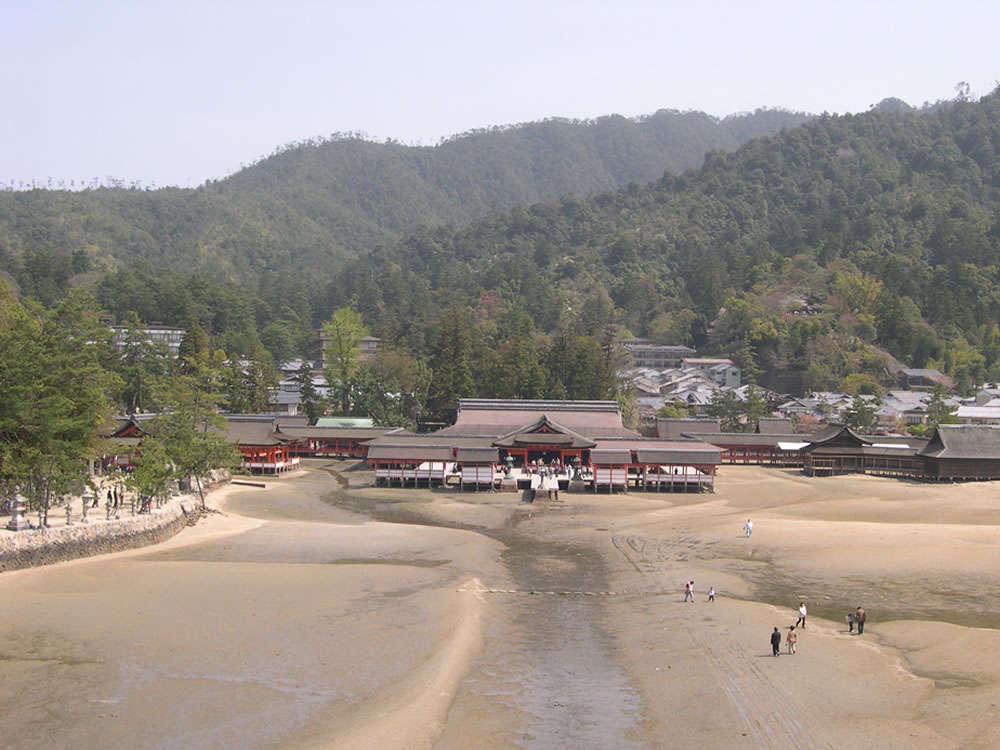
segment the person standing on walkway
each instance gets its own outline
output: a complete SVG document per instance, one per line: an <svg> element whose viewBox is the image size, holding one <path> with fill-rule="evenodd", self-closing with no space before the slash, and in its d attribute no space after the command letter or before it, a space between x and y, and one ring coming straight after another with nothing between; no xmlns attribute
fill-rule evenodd
<svg viewBox="0 0 1000 750"><path fill-rule="evenodd" d="M786 636L786 644L788 652L791 655L796 653L797 634L796 630L796 626L791 626Z"/></svg>
<svg viewBox="0 0 1000 750"><path fill-rule="evenodd" d="M770 639L773 656L777 657L780 655L781 635L777 626L775 626L771 634Z"/></svg>
<svg viewBox="0 0 1000 750"><path fill-rule="evenodd" d="M753 527L753 523L751 519L748 518L744 526L744 529L746 537L749 538L751 535Z"/></svg>
<svg viewBox="0 0 1000 750"><path fill-rule="evenodd" d="M708 591L708 602L714 602L715 600L715 594L714 587L710 587Z"/></svg>
<svg viewBox="0 0 1000 750"><path fill-rule="evenodd" d="M800 624L804 629L806 624L807 610L806 605L804 601L801 601L798 610L799 614L798 618L795 624L796 627Z"/></svg>
<svg viewBox="0 0 1000 750"><path fill-rule="evenodd" d="M863 634L864 627L866 619L866 613L864 609L859 606L856 611L855 616L855 620L857 627L858 635Z"/></svg>
<svg viewBox="0 0 1000 750"><path fill-rule="evenodd" d="M694 604L694 580L685 583L685 595L684 600L686 603L689 599Z"/></svg>

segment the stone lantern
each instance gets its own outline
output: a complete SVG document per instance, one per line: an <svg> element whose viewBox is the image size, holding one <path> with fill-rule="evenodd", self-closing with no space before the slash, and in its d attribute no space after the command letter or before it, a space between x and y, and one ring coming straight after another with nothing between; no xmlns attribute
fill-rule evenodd
<svg viewBox="0 0 1000 750"><path fill-rule="evenodd" d="M94 499L94 494L90 487L88 486L84 488L82 495L82 523L89 523L88 514L88 510Z"/></svg>
<svg viewBox="0 0 1000 750"><path fill-rule="evenodd" d="M25 530L30 528L29 522L25 519L24 514L27 508L25 501L20 495L15 493L10 500L10 507L11 517L6 527L8 530L15 531Z"/></svg>

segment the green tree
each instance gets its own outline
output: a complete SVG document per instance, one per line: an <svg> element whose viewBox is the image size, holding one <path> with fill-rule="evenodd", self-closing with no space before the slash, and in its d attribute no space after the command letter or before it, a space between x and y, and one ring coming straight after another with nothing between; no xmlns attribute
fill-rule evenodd
<svg viewBox="0 0 1000 750"><path fill-rule="evenodd" d="M387 349L381 351L371 360L362 366L359 393L358 397L363 410L373 418L376 424L386 426L403 426L413 429L422 417L431 381L431 372L426 364L403 351Z"/></svg>
<svg viewBox="0 0 1000 750"><path fill-rule="evenodd" d="M734 391L719 388L714 391L706 411L711 417L719 419L721 428L725 432L742 432L744 427L743 423L744 407L740 400Z"/></svg>
<svg viewBox="0 0 1000 750"><path fill-rule="evenodd" d="M262 362L253 360L243 361L231 357L226 363L223 372L224 387L227 398L229 410L235 413L253 414L267 412L272 391L278 384L278 374L273 368Z"/></svg>
<svg viewBox="0 0 1000 750"><path fill-rule="evenodd" d="M456 412L458 399L472 397L475 393L475 383L472 372L472 361L474 353L474 335L470 320L470 311L466 308L451 306L442 311L431 348L430 368L433 374L428 397L428 410L438 419L453 419Z"/></svg>
<svg viewBox="0 0 1000 750"><path fill-rule="evenodd" d="M323 415L325 402L318 391L313 381L313 373L309 364L304 362L296 374L296 379L303 408L311 424L315 424L318 418Z"/></svg>
<svg viewBox="0 0 1000 750"><path fill-rule="evenodd" d="M0 384L4 393L0 401L0 474L9 486L14 483L29 496L46 526L49 510L55 500L79 488L89 480L89 462L97 452L97 428L109 418L112 410L112 394L121 382L101 365L101 356L110 346L110 330L101 322L95 299L83 290L72 290L53 311L24 310L2 290L0 294L0 359Z"/></svg>
<svg viewBox="0 0 1000 750"><path fill-rule="evenodd" d="M136 451L131 461L132 470L126 478L126 485L136 492L159 499L164 499L168 493L169 481L174 477L174 470L166 446L158 439L148 435L142 441L141 447Z"/></svg>
<svg viewBox="0 0 1000 750"><path fill-rule="evenodd" d="M743 412L747 429L754 430L760 419L768 415L769 411L767 398L763 390L755 385L751 385L746 389L743 405Z"/></svg>
<svg viewBox="0 0 1000 750"><path fill-rule="evenodd" d="M127 414L131 414L143 411L156 411L160 405L157 396L168 370L169 352L165 344L148 340L138 316L134 311L130 311L125 322L125 332L118 367L123 383L119 398Z"/></svg>
<svg viewBox="0 0 1000 750"><path fill-rule="evenodd" d="M883 392L881 387L874 377L867 373L852 373L844 378L840 385L840 390L843 392L853 396L862 395L871 395L881 398Z"/></svg>
<svg viewBox="0 0 1000 750"><path fill-rule="evenodd" d="M193 315L189 313L184 326L185 332L180 343L178 355L178 363L182 371L192 366L192 362L204 359L210 355L210 344L208 335Z"/></svg>
<svg viewBox="0 0 1000 750"><path fill-rule="evenodd" d="M926 403L927 407L926 435L932 433L939 424L956 424L960 421L955 415L958 406L953 406L947 403L945 389L938 383L934 388L930 397Z"/></svg>
<svg viewBox="0 0 1000 750"><path fill-rule="evenodd" d="M166 395L167 410L154 419L153 431L157 439L162 441L168 458L174 467L174 475L180 479L194 480L203 508L205 503L201 478L213 469L231 469L240 465L241 458L238 449L224 436L226 421L219 413L219 409L225 402L222 389L222 356L198 360L189 359L188 372L171 378Z"/></svg>
<svg viewBox="0 0 1000 750"><path fill-rule="evenodd" d="M852 401L842 412L842 417L846 425L857 432L864 434L872 434L876 429L878 421L876 412L881 403L880 399L858 395Z"/></svg>
<svg viewBox="0 0 1000 750"><path fill-rule="evenodd" d="M688 418L689 414L688 405L681 403L665 403L658 411L656 415L659 418L668 418L679 419Z"/></svg>
<svg viewBox="0 0 1000 750"><path fill-rule="evenodd" d="M361 340L369 334L358 313L350 307L344 307L335 311L329 320L323 324L322 329L325 339L326 376L331 388L337 393L340 411L344 415L350 414L352 406L351 393L356 386Z"/></svg>

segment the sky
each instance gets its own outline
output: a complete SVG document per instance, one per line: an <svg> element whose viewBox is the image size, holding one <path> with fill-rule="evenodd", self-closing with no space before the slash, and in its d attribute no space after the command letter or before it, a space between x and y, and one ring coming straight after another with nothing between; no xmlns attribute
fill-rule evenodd
<svg viewBox="0 0 1000 750"><path fill-rule="evenodd" d="M987 94L1000 83L1000 56L995 38L1000 27L1000 3L987 0L841 2L617 0L450 1L340 0L169 0L0 0L0 186L79 184L110 178L150 186L192 187L227 176L290 143L335 133L361 132L372 138L426 146L468 130L559 117L589 119L611 114L637 117L663 109L700 110L719 117L769 106L816 113L862 112L888 96L916 105L955 97L958 82L968 82L975 97Z"/></svg>

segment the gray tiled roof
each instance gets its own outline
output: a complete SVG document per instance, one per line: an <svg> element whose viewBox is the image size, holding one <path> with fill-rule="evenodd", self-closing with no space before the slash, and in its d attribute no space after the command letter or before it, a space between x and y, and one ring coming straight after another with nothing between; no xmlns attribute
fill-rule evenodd
<svg viewBox="0 0 1000 750"><path fill-rule="evenodd" d="M701 440L692 440L688 441L658 441L639 445L636 450L636 456L639 464L711 464L716 465L721 462L721 452L719 448Z"/></svg>
<svg viewBox="0 0 1000 750"><path fill-rule="evenodd" d="M757 425L756 432L760 434L777 435L784 435L795 434L790 419L786 418L765 417L759 419Z"/></svg>
<svg viewBox="0 0 1000 750"><path fill-rule="evenodd" d="M368 450L368 460L385 460L409 463L427 461L453 461L453 450L450 445L432 444L428 445L424 440L422 444L385 444L371 445Z"/></svg>
<svg viewBox="0 0 1000 750"><path fill-rule="evenodd" d="M627 448L607 448L592 450L590 455L592 464L597 465L608 465L631 464L631 451Z"/></svg>
<svg viewBox="0 0 1000 750"><path fill-rule="evenodd" d="M1000 428L987 425L939 425L933 437L926 447L921 451L921 455L933 458L967 458L1000 460Z"/></svg>
<svg viewBox="0 0 1000 750"><path fill-rule="evenodd" d="M291 425L281 425L281 431L287 435L298 439L315 438L342 439L370 440L398 431L402 428L376 427L355 428L345 427L326 427Z"/></svg>
<svg viewBox="0 0 1000 750"><path fill-rule="evenodd" d="M497 448L473 448L458 448L456 452L456 460L460 463L499 463L499 452Z"/></svg>
<svg viewBox="0 0 1000 750"><path fill-rule="evenodd" d="M662 438L676 438L686 434L716 433L720 432L720 421L716 418L657 418L657 435Z"/></svg>

